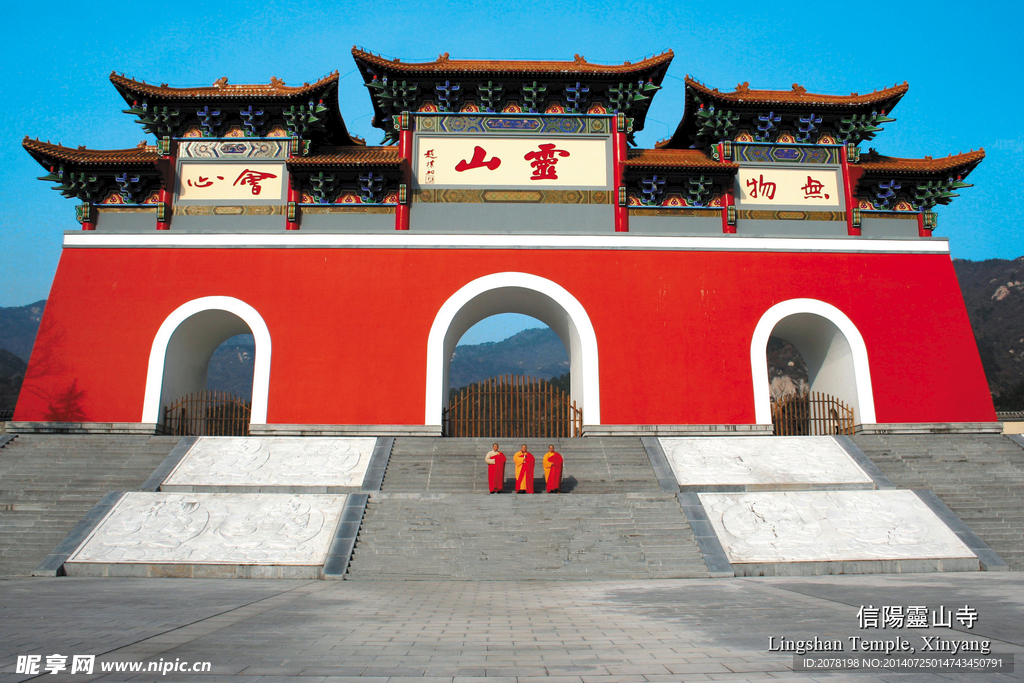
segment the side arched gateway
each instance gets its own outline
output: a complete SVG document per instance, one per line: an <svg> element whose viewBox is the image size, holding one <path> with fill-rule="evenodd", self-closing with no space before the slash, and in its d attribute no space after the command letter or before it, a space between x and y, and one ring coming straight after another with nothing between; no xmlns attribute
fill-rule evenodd
<svg viewBox="0 0 1024 683"><path fill-rule="evenodd" d="M468 283L452 295L438 311L428 336L425 425L440 427L449 387L448 378L451 357L460 338L473 325L490 316L503 313L517 313L533 317L548 325L559 337L570 355L571 396L583 410L585 424L600 425L600 397L598 351L596 335L586 311L575 297L555 282L535 275L518 272L504 272L485 276Z"/></svg>
<svg viewBox="0 0 1024 683"><path fill-rule="evenodd" d="M876 422L870 371L866 346L860 332L848 317L833 305L814 299L800 298L778 303L765 312L757 324L753 336L750 349L756 423L767 424L772 422L771 403L767 368L767 345L770 337L777 337L793 343L807 364L810 389L837 397L853 408L855 423L860 424L871 424Z"/></svg>
<svg viewBox="0 0 1024 683"><path fill-rule="evenodd" d="M143 423L161 423L164 406L179 396L205 389L207 367L214 350L227 339L238 334L252 334L255 341L255 361L250 424L266 424L271 354L271 338L266 323L252 306L236 298L221 296L212 296L193 300L182 305L169 315L161 325L154 339L149 359L142 419Z"/></svg>

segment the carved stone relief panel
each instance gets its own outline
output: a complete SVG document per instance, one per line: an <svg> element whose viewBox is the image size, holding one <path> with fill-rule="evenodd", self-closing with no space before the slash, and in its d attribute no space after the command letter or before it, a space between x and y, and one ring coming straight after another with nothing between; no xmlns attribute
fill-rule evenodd
<svg viewBox="0 0 1024 683"><path fill-rule="evenodd" d="M913 492L904 490L724 493L699 493L699 497L731 562L736 563L965 558L973 558L974 554Z"/></svg>
<svg viewBox="0 0 1024 683"><path fill-rule="evenodd" d="M661 438L660 441L680 485L735 485L872 483L871 479L837 443L831 436L819 437L763 437Z"/></svg>
<svg viewBox="0 0 1024 683"><path fill-rule="evenodd" d="M200 437L164 482L168 485L246 486L361 486L376 440L372 438Z"/></svg>
<svg viewBox="0 0 1024 683"><path fill-rule="evenodd" d="M323 564L346 499L345 495L298 494L267 494L131 492L125 495L91 535L70 558L68 562L144 563L308 565Z"/></svg>

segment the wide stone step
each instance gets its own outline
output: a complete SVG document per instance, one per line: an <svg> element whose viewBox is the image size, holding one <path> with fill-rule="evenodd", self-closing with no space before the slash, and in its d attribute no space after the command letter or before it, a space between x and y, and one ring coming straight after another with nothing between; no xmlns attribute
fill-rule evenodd
<svg viewBox="0 0 1024 683"><path fill-rule="evenodd" d="M859 435L852 439L897 487L904 488L930 488L983 540L1015 570L1024 571L1024 450L1001 435Z"/></svg>
<svg viewBox="0 0 1024 683"><path fill-rule="evenodd" d="M0 451L0 549L0 575L28 574L108 491L137 490L179 441L179 437L153 437L134 435L20 435Z"/></svg>
<svg viewBox="0 0 1024 683"><path fill-rule="evenodd" d="M569 496L488 496L469 494L388 495L374 494L368 504L346 579L403 579L408 580L467 579L484 580L541 578L546 579L653 578L704 576L709 575L675 495L668 493L636 494L580 494Z"/></svg>
<svg viewBox="0 0 1024 683"><path fill-rule="evenodd" d="M484 493L488 491L487 466L482 459L495 439L404 437L396 439L382 487L383 492L427 492ZM562 490L566 493L610 493L640 491L659 491L659 486L639 438L583 438L556 440L527 439L537 460L534 472L535 491L544 488L541 460L550 442L565 458ZM509 460L506 469L505 488L510 491L514 485L514 467L512 457L522 440L498 439Z"/></svg>

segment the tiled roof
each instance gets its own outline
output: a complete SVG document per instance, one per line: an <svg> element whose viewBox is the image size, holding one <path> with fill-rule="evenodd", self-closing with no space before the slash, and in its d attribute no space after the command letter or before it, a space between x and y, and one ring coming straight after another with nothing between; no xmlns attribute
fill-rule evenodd
<svg viewBox="0 0 1024 683"><path fill-rule="evenodd" d="M134 148L115 150L94 150L83 147L73 148L32 139L26 136L23 140L23 148L46 168L54 161L97 166L124 165L148 166L153 165L158 161L159 157L156 147L147 145L144 141Z"/></svg>
<svg viewBox="0 0 1024 683"><path fill-rule="evenodd" d="M726 93L708 87L688 75L684 80L686 87L711 99L726 102L758 104L791 104L807 106L834 108L857 108L874 104L887 104L886 110L891 109L908 90L909 86L906 82L866 94L832 95L809 93L800 85L794 83L791 90L757 90L749 88L749 83L740 83L733 92Z"/></svg>
<svg viewBox="0 0 1024 683"><path fill-rule="evenodd" d="M438 59L431 62L403 62L397 59L388 59L353 46L352 53L357 62L361 61L379 68L395 72L426 74L431 73L502 74L605 74L610 75L631 74L668 65L675 54L670 50L635 63L627 62L615 65L594 64L586 61L584 57L576 55L574 61L493 60L450 60L448 53L441 54Z"/></svg>
<svg viewBox="0 0 1024 683"><path fill-rule="evenodd" d="M154 85L128 78L113 71L109 79L130 105L133 94L155 97L172 100L181 99L218 100L239 98L264 100L283 99L298 99L319 93L336 84L340 77L336 71L312 84L306 82L300 86L288 86L278 78L271 78L270 84L230 84L225 76L210 86L181 88L171 87L166 84Z"/></svg>
<svg viewBox="0 0 1024 683"><path fill-rule="evenodd" d="M871 175L894 174L904 174L908 175L919 174L927 175L954 172L964 176L971 172L986 156L983 148L976 151L972 151L935 159L928 157L921 159L913 159L892 157L881 155L874 151L861 155L861 161L858 165L867 174Z"/></svg>
<svg viewBox="0 0 1024 683"><path fill-rule="evenodd" d="M625 164L626 168L700 168L712 170L731 171L736 169L737 165L733 163L719 163L703 151L695 149L630 149Z"/></svg>
<svg viewBox="0 0 1024 683"><path fill-rule="evenodd" d="M394 146L389 147L368 146L364 147L347 147L323 148L315 154L305 157L297 157L289 159L289 164L293 166L361 166L384 165L398 165L401 161L398 147Z"/></svg>

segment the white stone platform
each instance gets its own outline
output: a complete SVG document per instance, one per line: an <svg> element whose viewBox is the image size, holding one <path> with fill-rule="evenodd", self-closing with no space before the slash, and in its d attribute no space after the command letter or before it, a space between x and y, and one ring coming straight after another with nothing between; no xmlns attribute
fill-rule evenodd
<svg viewBox="0 0 1024 683"><path fill-rule="evenodd" d="M725 437L703 438L659 438L660 442L677 480L684 491L733 491L839 489L874 489L874 482L845 450L831 436L818 437Z"/></svg>
<svg viewBox="0 0 1024 683"><path fill-rule="evenodd" d="M347 495L130 492L125 494L64 564L66 574L76 576L161 576L297 578L318 578L334 537Z"/></svg>
<svg viewBox="0 0 1024 683"><path fill-rule="evenodd" d="M361 486L376 442L376 438L200 437L160 486L162 491L190 492L293 492L338 493L349 492Z"/></svg>
<svg viewBox="0 0 1024 683"><path fill-rule="evenodd" d="M700 500L737 575L812 574L923 571L978 571L978 559L938 516L911 491L900 490L860 491L698 493Z"/></svg>

